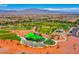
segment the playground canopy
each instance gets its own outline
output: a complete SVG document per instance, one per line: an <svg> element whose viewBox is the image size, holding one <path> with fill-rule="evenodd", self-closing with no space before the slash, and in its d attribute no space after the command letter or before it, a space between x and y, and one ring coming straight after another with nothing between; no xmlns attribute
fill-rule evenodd
<svg viewBox="0 0 79 59"><path fill-rule="evenodd" d="M28 33L26 36L25 34L25 38L28 40L37 41L43 41L44 39L45 38L41 36L32 32Z"/></svg>

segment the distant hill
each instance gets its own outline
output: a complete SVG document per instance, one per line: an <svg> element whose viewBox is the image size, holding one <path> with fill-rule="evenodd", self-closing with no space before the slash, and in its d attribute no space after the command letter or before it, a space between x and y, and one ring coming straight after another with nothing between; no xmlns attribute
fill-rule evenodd
<svg viewBox="0 0 79 59"><path fill-rule="evenodd" d="M75 12L69 11L71 12L63 11L58 11L46 10L42 9L30 8L32 9L28 9L18 10L0 10L0 14L79 14L79 12Z"/></svg>

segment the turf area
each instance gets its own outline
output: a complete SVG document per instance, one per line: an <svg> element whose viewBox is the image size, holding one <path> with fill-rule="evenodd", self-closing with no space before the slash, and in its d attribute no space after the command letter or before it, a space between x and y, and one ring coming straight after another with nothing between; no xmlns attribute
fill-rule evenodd
<svg viewBox="0 0 79 59"><path fill-rule="evenodd" d="M22 39L14 33L9 32L11 31L5 30L0 30L0 39L7 40L5 39L12 40L16 40L20 41Z"/></svg>
<svg viewBox="0 0 79 59"><path fill-rule="evenodd" d="M56 30L57 29L62 29L66 31L67 31L72 27L73 27L74 24L69 22L65 22L55 21L50 22L52 21L46 22L48 21L41 22L43 21L39 22L32 22L28 21L30 22L17 23L13 25L8 25L10 24L6 25L6 28L4 29L17 30L29 30L33 28L34 26L38 27L38 31L44 34L49 34Z"/></svg>

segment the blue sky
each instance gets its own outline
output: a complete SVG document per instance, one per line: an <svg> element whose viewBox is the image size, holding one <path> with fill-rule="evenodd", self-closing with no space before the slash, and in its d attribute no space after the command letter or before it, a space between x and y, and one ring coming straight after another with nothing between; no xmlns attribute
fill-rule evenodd
<svg viewBox="0 0 79 59"><path fill-rule="evenodd" d="M79 12L79 4L0 4L0 9L12 9L10 10L17 9L15 10L20 9L18 10L22 9L35 8L45 9L52 10L58 10L69 11L73 11L73 10L77 12L78 10Z"/></svg>
<svg viewBox="0 0 79 59"><path fill-rule="evenodd" d="M10 9L16 9L29 8L79 8L79 4L5 4L7 5L3 4L3 6L1 3L0 8L1 9L7 9L5 8Z"/></svg>

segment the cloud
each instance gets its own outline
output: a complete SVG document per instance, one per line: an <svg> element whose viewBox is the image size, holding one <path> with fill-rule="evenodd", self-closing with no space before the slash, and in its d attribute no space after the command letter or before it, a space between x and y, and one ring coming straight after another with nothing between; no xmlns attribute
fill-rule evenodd
<svg viewBox="0 0 79 59"><path fill-rule="evenodd" d="M69 10L69 11L73 10L71 11L75 10L79 10L79 8L44 8L44 10L48 10L55 11L60 11L60 10L64 11Z"/></svg>

